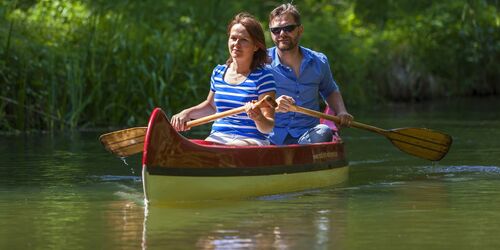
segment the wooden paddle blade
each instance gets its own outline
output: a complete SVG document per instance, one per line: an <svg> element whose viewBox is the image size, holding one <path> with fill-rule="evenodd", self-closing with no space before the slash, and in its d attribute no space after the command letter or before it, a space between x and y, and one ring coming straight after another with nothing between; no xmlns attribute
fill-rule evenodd
<svg viewBox="0 0 500 250"><path fill-rule="evenodd" d="M433 161L440 161L448 152L452 142L452 137L441 132L436 131L424 128L400 128L398 129L386 130L384 133L389 140L398 148L402 151L421 158Z"/></svg>
<svg viewBox="0 0 500 250"><path fill-rule="evenodd" d="M121 157L125 157L133 155L142 152L146 133L148 127L134 127L136 128L131 128L108 133L100 136L100 140L102 144L108 151Z"/></svg>

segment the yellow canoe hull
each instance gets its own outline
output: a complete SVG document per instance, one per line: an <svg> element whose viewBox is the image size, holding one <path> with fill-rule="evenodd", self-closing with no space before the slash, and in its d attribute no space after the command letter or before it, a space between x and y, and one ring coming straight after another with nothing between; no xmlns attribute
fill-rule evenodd
<svg viewBox="0 0 500 250"><path fill-rule="evenodd" d="M315 171L295 173L251 176L211 176L207 177L193 176L173 176L155 175L151 174L147 171L147 167L143 167L143 177L144 191L148 204L161 205L171 205L175 203L210 200L231 199L237 199L291 192L324 187L340 184L344 182L348 179L348 166Z"/></svg>

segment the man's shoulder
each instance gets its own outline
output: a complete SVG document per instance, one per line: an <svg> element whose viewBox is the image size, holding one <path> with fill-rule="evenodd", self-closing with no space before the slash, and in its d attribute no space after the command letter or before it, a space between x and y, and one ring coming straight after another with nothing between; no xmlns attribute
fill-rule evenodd
<svg viewBox="0 0 500 250"><path fill-rule="evenodd" d="M267 51L269 57L274 60L276 53L276 47L270 47L272 48L268 48Z"/></svg>
<svg viewBox="0 0 500 250"><path fill-rule="evenodd" d="M267 66L270 66L267 68L271 68L271 70L278 66L280 63L279 57L277 55L277 49L276 47L272 47L267 49L268 56L271 58L271 63Z"/></svg>
<svg viewBox="0 0 500 250"><path fill-rule="evenodd" d="M324 53L310 49L311 48L301 47L302 50L305 56L309 57L314 60L317 60L324 63L329 61L327 57Z"/></svg>

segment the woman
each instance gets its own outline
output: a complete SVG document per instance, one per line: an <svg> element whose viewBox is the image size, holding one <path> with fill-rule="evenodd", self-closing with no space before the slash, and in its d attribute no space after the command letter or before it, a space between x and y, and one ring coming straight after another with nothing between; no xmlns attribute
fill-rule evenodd
<svg viewBox="0 0 500 250"><path fill-rule="evenodd" d="M213 123L211 134L204 140L230 145L269 145L268 135L274 127L274 107L255 107L250 101L263 98L269 94L274 100L276 87L273 75L265 66L269 61L265 44L264 32L259 22L251 15L247 13L240 13L235 16L227 27L229 56L226 64L216 66L212 73L211 80L211 88L206 100L196 106L186 109L172 117L171 122L174 128L179 131L187 131L186 122L192 119L196 119L245 105L245 113L240 114L220 119Z"/></svg>

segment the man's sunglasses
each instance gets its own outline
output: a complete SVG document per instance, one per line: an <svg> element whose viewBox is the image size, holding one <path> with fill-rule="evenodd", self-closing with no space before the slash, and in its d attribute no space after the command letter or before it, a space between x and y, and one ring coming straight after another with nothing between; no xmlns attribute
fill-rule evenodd
<svg viewBox="0 0 500 250"><path fill-rule="evenodd" d="M296 24L292 24L290 25L289 25L281 27L274 27L270 28L270 30L273 34L278 35L282 32L280 31L284 31L288 33L293 31L300 25Z"/></svg>

